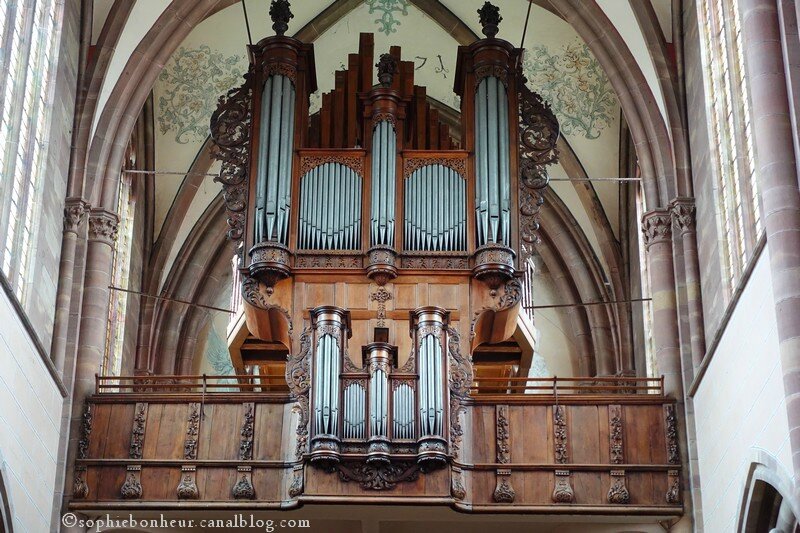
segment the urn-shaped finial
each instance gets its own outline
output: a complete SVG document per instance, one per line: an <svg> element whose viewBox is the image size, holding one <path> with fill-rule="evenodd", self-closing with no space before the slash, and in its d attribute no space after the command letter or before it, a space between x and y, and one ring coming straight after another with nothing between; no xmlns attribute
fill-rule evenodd
<svg viewBox="0 0 800 533"><path fill-rule="evenodd" d="M477 12L479 15L479 19L482 26L482 33L489 38L493 38L497 35L499 24L503 19L499 12L499 7L496 6L487 1Z"/></svg>
<svg viewBox="0 0 800 533"><path fill-rule="evenodd" d="M398 64L396 58L387 53L381 55L379 61L376 65L378 72L378 78L379 82L383 87L387 87L391 86L394 76L398 70Z"/></svg>
<svg viewBox="0 0 800 533"><path fill-rule="evenodd" d="M273 23L272 27L278 36L283 36L288 28L288 21L294 17L290 9L290 4L288 0L272 0L272 2L269 10L269 14Z"/></svg>

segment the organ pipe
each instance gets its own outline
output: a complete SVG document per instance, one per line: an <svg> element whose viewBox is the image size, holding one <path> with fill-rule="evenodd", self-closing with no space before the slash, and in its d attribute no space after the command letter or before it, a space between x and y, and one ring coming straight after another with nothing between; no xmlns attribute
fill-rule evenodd
<svg viewBox="0 0 800 533"><path fill-rule="evenodd" d="M395 214L395 196L397 145L396 132L394 127L390 121L384 120L377 123L373 133L372 156L372 192L371 196L372 206L370 225L371 230L370 241L370 246L392 246L394 242Z"/></svg>
<svg viewBox="0 0 800 533"><path fill-rule="evenodd" d="M445 397L448 392L445 379L446 373L446 325L449 319L449 313L442 308L429 306L416 309L411 314L419 377L418 397L419 431L419 460L432 468L446 462L447 446L444 420L446 419L445 407L448 403Z"/></svg>
<svg viewBox="0 0 800 533"><path fill-rule="evenodd" d="M325 163L310 170L301 178L300 208L298 238L298 248L312 250L355 250L361 248L360 237L362 179L356 172L342 163Z"/></svg>
<svg viewBox="0 0 800 533"><path fill-rule="evenodd" d="M510 240L510 168L508 95L505 87L500 79L494 76L487 76L480 81L475 98L475 158L476 180L476 218L478 246L494 243L509 246Z"/></svg>
<svg viewBox="0 0 800 533"><path fill-rule="evenodd" d="M369 425L370 433L367 462L388 462L390 454L389 439L389 375L393 362L396 362L396 349L387 343L375 342L364 347L364 362L370 373Z"/></svg>
<svg viewBox="0 0 800 533"><path fill-rule="evenodd" d="M441 164L425 165L416 170L405 180L404 189L405 223L405 249L412 251L462 251L466 249L466 183L462 176L454 170Z"/></svg>
<svg viewBox="0 0 800 533"><path fill-rule="evenodd" d="M292 162L293 153L295 94L294 85L288 77L276 74L269 77L262 90L261 113L259 131L258 162L255 208L255 242L276 242L287 245L290 210Z"/></svg>
<svg viewBox="0 0 800 533"><path fill-rule="evenodd" d="M311 440L311 461L323 463L338 462L340 436L339 422L340 412L340 377L342 362L345 355L345 343L350 331L348 311L332 306L322 306L311 310L311 319L314 336L312 367L313 386L312 391L313 432ZM358 402L358 394L345 392L344 397L345 408L349 410L349 401ZM357 420L345 413L345 426L348 432L356 424Z"/></svg>

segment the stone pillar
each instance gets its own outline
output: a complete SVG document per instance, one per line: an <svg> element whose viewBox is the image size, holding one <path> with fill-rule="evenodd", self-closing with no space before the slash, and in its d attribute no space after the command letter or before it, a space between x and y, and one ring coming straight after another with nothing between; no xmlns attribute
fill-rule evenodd
<svg viewBox="0 0 800 533"><path fill-rule="evenodd" d="M689 317L690 340L692 360L692 365L695 370L700 366L706 349L701 292L700 272L696 234L696 212L694 198L676 198L671 203L671 209L672 219L681 237L684 260L686 294Z"/></svg>
<svg viewBox="0 0 800 533"><path fill-rule="evenodd" d="M747 78L750 88L757 171L762 199L763 219L767 237L776 317L786 401L795 479L800 478L800 199L786 71L783 61L780 23L776 0L741 0L742 30Z"/></svg>
<svg viewBox="0 0 800 533"><path fill-rule="evenodd" d="M65 365L67 346L71 300L73 289L74 271L78 234L81 229L89 208L87 204L80 198L67 198L64 213L64 223L60 261L54 329L51 351L56 368L63 379L65 372Z"/></svg>
<svg viewBox="0 0 800 533"><path fill-rule="evenodd" d="M673 395L681 403L684 399L681 373L680 346L677 307L676 289L672 248L672 223L670 212L665 209L657 209L643 214L642 227L649 265L649 271L653 311L653 333L658 369L665 379L665 392Z"/></svg>
<svg viewBox="0 0 800 533"><path fill-rule="evenodd" d="M74 464L82 419L85 398L94 392L95 384L95 376L100 370L105 352L109 310L109 286L112 280L114 245L117 236L118 218L116 214L102 209L90 209L89 214L88 238L83 293L83 302L79 330L77 357L72 398L72 407L66 483L67 497L71 496L74 474Z"/></svg>

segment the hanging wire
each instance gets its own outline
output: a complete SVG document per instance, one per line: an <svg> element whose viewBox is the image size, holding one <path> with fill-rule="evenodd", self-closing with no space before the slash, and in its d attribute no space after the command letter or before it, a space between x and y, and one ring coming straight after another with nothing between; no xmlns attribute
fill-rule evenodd
<svg viewBox="0 0 800 533"><path fill-rule="evenodd" d="M242 7L247 31L248 39L250 46L253 46L251 31L250 27L249 22L246 5L246 0L241 0Z"/></svg>
<svg viewBox="0 0 800 533"><path fill-rule="evenodd" d="M639 299L618 300L594 302L584 302L565 304L523 306L524 309L549 309L556 308L579 307L595 306L599 305L614 304L632 303L639 302L647 302L652 301L652 298L637 298Z"/></svg>
<svg viewBox="0 0 800 533"><path fill-rule="evenodd" d="M233 314L236 312L229 309L196 303L184 300L149 294L129 289L126 289L109 285L107 288L111 290L118 291L141 296L143 297L178 303L209 310Z"/></svg>

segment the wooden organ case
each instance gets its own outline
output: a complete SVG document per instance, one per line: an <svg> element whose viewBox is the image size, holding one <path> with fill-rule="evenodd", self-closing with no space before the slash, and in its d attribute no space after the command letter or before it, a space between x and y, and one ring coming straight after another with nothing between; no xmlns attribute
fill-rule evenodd
<svg viewBox="0 0 800 533"><path fill-rule="evenodd" d="M238 364L239 383L215 394L201 377L174 390L135 383L106 394L102 379L87 406L89 424L76 466L76 508L93 508L110 499L170 502L253 500L253 506L285 507L304 502L360 501L441 503L468 511L681 514L674 401L635 382L593 382L595 389L552 379L532 388L524 375L482 390L476 386L472 355L477 347L509 340L518 328L526 262L533 252L548 166L557 161L558 122L547 104L527 87L520 67L522 50L497 37L500 11L487 2L479 11L485 38L459 48L454 89L461 100L460 121L455 122L414 83L414 67L395 46L376 61L372 34L364 34L315 114L310 112L309 96L317 90L313 46L284 35L291 14L286 0L273 0L270 11L277 34L249 47L250 66L243 85L224 94L210 122L215 156L219 159L231 240L242 243L238 274L247 333L265 343L284 347L286 393L269 387ZM134 452L97 452L91 419L122 419L131 418L145 444ZM189 417L185 448L163 444L185 436L155 419L175 410L170 420ZM122 430L96 422L95 429L107 440L127 440ZM158 472L174 484L156 489Z"/></svg>

